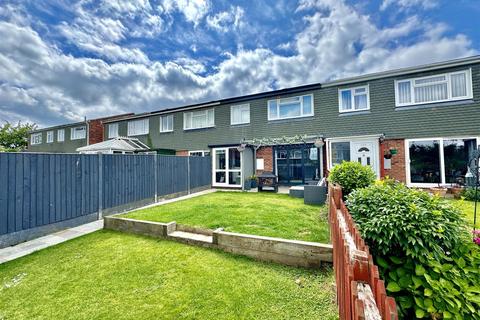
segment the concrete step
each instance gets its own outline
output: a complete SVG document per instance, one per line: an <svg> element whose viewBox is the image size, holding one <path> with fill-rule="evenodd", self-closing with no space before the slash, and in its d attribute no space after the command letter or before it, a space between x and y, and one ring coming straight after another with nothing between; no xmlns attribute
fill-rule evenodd
<svg viewBox="0 0 480 320"><path fill-rule="evenodd" d="M192 244L196 244L206 246L212 245L213 243L213 238L214 237L201 234L187 232L181 231L175 231L173 232L168 234L168 237L173 239L171 240L173 240L185 243Z"/></svg>

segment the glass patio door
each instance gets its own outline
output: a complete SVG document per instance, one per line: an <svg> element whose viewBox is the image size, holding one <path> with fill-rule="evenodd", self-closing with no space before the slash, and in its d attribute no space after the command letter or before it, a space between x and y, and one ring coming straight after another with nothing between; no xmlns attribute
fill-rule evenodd
<svg viewBox="0 0 480 320"><path fill-rule="evenodd" d="M242 157L241 152L238 151L236 147L231 148L219 148L213 149L213 186L236 187L242 187Z"/></svg>
<svg viewBox="0 0 480 320"><path fill-rule="evenodd" d="M276 165L278 180L280 184L302 184L318 180L320 176L320 168L319 153L317 148L310 144L308 145L294 145L276 146Z"/></svg>

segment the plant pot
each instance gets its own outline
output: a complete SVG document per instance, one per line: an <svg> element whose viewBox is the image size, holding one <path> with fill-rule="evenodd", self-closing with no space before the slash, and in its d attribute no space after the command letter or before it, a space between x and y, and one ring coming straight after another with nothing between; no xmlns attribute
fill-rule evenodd
<svg viewBox="0 0 480 320"><path fill-rule="evenodd" d="M245 180L244 185L244 190L251 190L251 180Z"/></svg>
<svg viewBox="0 0 480 320"><path fill-rule="evenodd" d="M453 198L459 199L461 196L461 192L462 194L463 188L461 187L452 187L450 190L451 194L455 197Z"/></svg>
<svg viewBox="0 0 480 320"><path fill-rule="evenodd" d="M258 183L257 180L251 180L251 188L257 188L258 187Z"/></svg>
<svg viewBox="0 0 480 320"><path fill-rule="evenodd" d="M431 193L433 193L433 194L443 198L446 194L447 192L447 188L436 187L434 188L430 188Z"/></svg>

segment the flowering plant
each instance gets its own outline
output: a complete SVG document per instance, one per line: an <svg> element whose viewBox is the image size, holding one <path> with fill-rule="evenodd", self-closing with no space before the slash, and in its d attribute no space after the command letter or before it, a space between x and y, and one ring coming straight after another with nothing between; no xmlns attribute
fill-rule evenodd
<svg viewBox="0 0 480 320"><path fill-rule="evenodd" d="M474 237L473 242L478 245L480 245L480 229L474 229L476 230L472 231Z"/></svg>

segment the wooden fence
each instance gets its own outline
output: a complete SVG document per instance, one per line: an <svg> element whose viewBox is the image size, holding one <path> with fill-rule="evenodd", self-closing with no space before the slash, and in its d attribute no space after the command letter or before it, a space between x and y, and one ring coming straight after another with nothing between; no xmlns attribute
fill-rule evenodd
<svg viewBox="0 0 480 320"><path fill-rule="evenodd" d="M331 228L331 239L333 246L333 260L335 272L337 291L337 301L339 308L340 320L375 319L392 320L398 318L395 300L387 296L384 283L379 277L378 267L374 263L368 247L365 243L356 227L354 222L342 199L342 191L340 187L329 185L329 220Z"/></svg>
<svg viewBox="0 0 480 320"><path fill-rule="evenodd" d="M185 194L211 185L211 157L186 157L155 155L119 155L17 153L0 153L0 248L67 227L81 224L99 218L102 213L112 213L151 203L163 197L174 194Z"/></svg>

